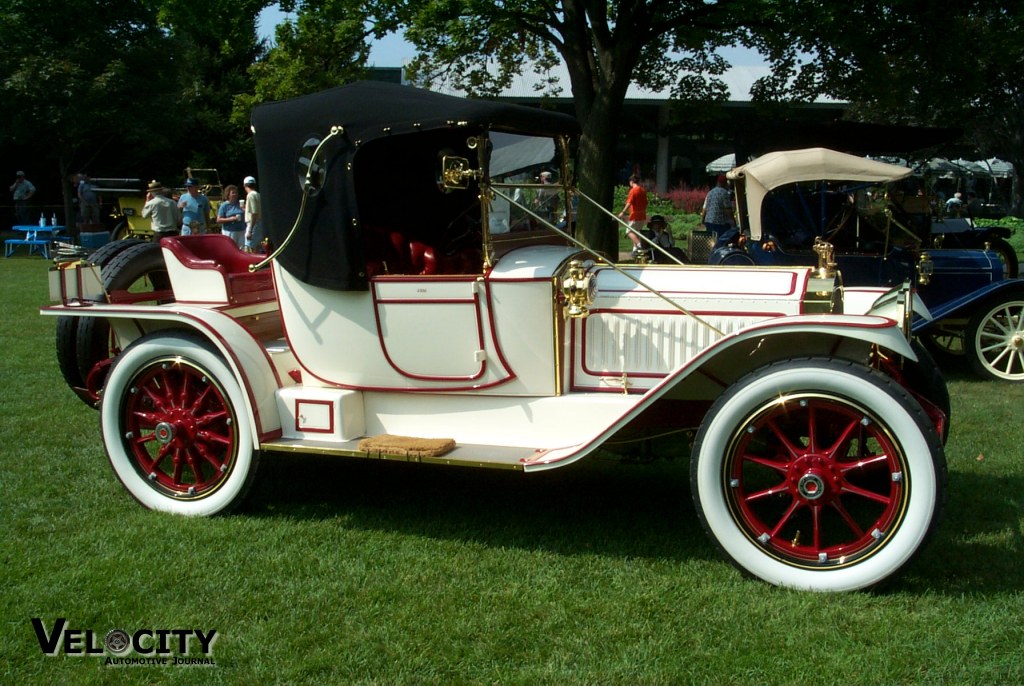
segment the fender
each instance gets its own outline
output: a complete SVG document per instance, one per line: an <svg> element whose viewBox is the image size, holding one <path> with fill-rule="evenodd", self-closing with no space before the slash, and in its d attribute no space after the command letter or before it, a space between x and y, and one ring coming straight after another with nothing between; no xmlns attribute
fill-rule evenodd
<svg viewBox="0 0 1024 686"><path fill-rule="evenodd" d="M192 330L213 344L227 362L244 392L254 438L258 441L279 437L281 426L275 398L276 392L283 384L264 346L246 329L233 318L216 310L184 305L162 306L158 309L152 307L124 305L98 305L86 307L42 307L40 314L55 316L101 317L108 320L124 346L145 335L165 329Z"/></svg>
<svg viewBox="0 0 1024 686"><path fill-rule="evenodd" d="M972 219L947 217L932 223L931 231L932 235L953 234L967 234L967 238L979 244L989 238L1009 238L1014 232L1007 227L995 225L977 225Z"/></svg>
<svg viewBox="0 0 1024 686"><path fill-rule="evenodd" d="M679 390L685 396L695 392L705 394L709 400L726 386L754 369L784 358L824 354L863 362L873 345L916 362L917 356L896 322L888 317L870 315L858 316L825 314L791 316L755 325L721 339L686 366L665 378L615 421L582 443L538 452L534 458L524 463L524 471L540 471L560 466L583 458L661 399ZM794 333L798 333L805 346L799 349L793 347ZM835 328L842 327L844 333L837 336ZM782 345L771 345L777 338Z"/></svg>
<svg viewBox="0 0 1024 686"><path fill-rule="evenodd" d="M895 289L883 287L843 287L844 312L848 314L868 314L882 316L900 321L902 314L902 304L889 294L896 294L899 289ZM933 314L920 297L914 296L912 302L912 309L914 317L927 321L934 318Z"/></svg>
<svg viewBox="0 0 1024 686"><path fill-rule="evenodd" d="M982 239L996 238L1009 239L1013 234L1013 230L1007 227L999 226L977 226L975 230L981 234Z"/></svg>
<svg viewBox="0 0 1024 686"><path fill-rule="evenodd" d="M698 375L716 379L721 384L732 383L753 369L785 358L818 355L824 355L863 362L868 359L872 347L876 346L889 354L903 357L918 362L917 356L896 320L871 314L858 316L821 314L785 317L756 324L723 338L696 357L685 367L671 374L651 391L663 394L674 387L686 384L687 379ZM645 396L644 401L657 399L658 397ZM843 332L837 335L836 328ZM794 338L800 342L794 345Z"/></svg>
<svg viewBox="0 0 1024 686"><path fill-rule="evenodd" d="M1003 279L987 285L960 297L930 308L933 318L932 320L915 320L912 329L915 334L925 330L936 321L952 318L966 318L970 316L974 307L994 295L1008 292L1018 294L1024 298L1024 279Z"/></svg>

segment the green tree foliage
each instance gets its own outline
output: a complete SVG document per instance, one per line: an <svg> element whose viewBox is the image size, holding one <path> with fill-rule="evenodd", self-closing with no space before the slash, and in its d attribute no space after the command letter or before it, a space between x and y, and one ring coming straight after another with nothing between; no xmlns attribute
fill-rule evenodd
<svg viewBox="0 0 1024 686"><path fill-rule="evenodd" d="M766 3L755 0L615 0L606 3L575 0L410 0L399 14L399 21L421 54L409 67L412 77L427 85L447 81L450 85L474 94L492 94L507 86L527 67L533 70L539 93L557 94L568 87L583 131L579 153L579 181L581 190L606 207L610 206L615 176L615 143L627 89L633 84L650 89L670 88L678 99L716 101L726 98L725 87L718 78L728 66L713 50L735 42L761 23ZM579 213L584 242L608 255L618 251L614 226L605 216L583 204ZM544 75L559 59L568 67L568 84L555 83Z"/></svg>
<svg viewBox="0 0 1024 686"><path fill-rule="evenodd" d="M313 92L357 80L365 75L365 65L370 49L368 38L373 32L366 29L365 7L345 0L326 0L318 3L300 3L296 19L288 19L276 27L274 45L265 59L253 65L250 70L254 85L252 93L244 96L236 103L236 112L239 118L248 121L249 111L254 103L287 98Z"/></svg>
<svg viewBox="0 0 1024 686"><path fill-rule="evenodd" d="M768 100L809 99L822 95L852 102L851 116L869 122L963 127L966 136L962 142L981 156L998 155L1024 170L1024 84L1019 69L1024 60L1024 3L987 0L853 0L846 2L782 0L770 15L777 28L754 35L751 41L773 60L773 75L760 83L755 95Z"/></svg>
<svg viewBox="0 0 1024 686"><path fill-rule="evenodd" d="M231 118L235 100L252 92L251 65L264 57L268 48L257 34L257 19L261 10L272 3L267 0L207 0L199 4L192 0L160 0L159 20L175 45L179 119L176 126L181 141L175 156L196 167L218 167L229 179L254 170L254 157L248 123ZM238 168L225 168L233 162Z"/></svg>
<svg viewBox="0 0 1024 686"><path fill-rule="evenodd" d="M167 130L169 111L176 97L163 69L171 49L167 35L157 27L155 3L138 0L113 0L101 3L78 0L1 0L0 5L0 77L0 117L4 122L5 145L16 144L31 151L36 159L21 164L57 163L53 180L64 179L65 206L70 208L69 174L89 164L99 155L118 149L140 154L159 149L168 142L159 132Z"/></svg>
<svg viewBox="0 0 1024 686"><path fill-rule="evenodd" d="M251 91L248 69L266 50L256 34L256 18L265 0L210 0L201 4L171 0L0 0L0 116L4 122L2 148L28 150L34 159L19 162L19 166L55 165L55 175L41 184L52 187L57 178L62 180L69 214L73 172L88 168L93 174L175 178L186 165L222 167L225 160L242 160L246 174L253 168L249 127L231 126L230 117L234 96Z"/></svg>

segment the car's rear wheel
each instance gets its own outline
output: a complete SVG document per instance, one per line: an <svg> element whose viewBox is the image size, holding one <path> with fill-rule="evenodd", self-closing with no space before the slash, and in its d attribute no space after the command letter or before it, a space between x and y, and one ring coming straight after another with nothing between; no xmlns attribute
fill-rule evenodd
<svg viewBox="0 0 1024 686"><path fill-rule="evenodd" d="M946 467L941 441L920 405L901 387L885 375L857 364L831 359L803 359L776 363L751 373L729 388L714 404L697 434L691 464L691 484L696 508L706 530L725 555L745 573L777 585L819 591L843 591L873 587L900 571L919 552L938 521L946 483Z"/></svg>
<svg viewBox="0 0 1024 686"><path fill-rule="evenodd" d="M79 322L79 317L61 316L57 318L55 334L56 344L56 357L61 374L68 386L73 389L84 388L84 379L78 367L77 358L77 330Z"/></svg>
<svg viewBox="0 0 1024 686"><path fill-rule="evenodd" d="M141 240L149 240L151 236L144 230L136 231L129 223L127 219L121 219L110 233L110 240L115 241L132 240L136 239Z"/></svg>
<svg viewBox="0 0 1024 686"><path fill-rule="evenodd" d="M733 249L721 256L717 264L729 266L754 266L754 259L745 251L741 249Z"/></svg>
<svg viewBox="0 0 1024 686"><path fill-rule="evenodd" d="M919 336L920 340L933 356L944 363L956 359L963 360L966 353L964 345L964 323L938 322Z"/></svg>
<svg viewBox="0 0 1024 686"><path fill-rule="evenodd" d="M973 315L966 329L965 343L972 368L977 374L989 379L1016 382L1024 382L1024 294L1008 293L986 303Z"/></svg>
<svg viewBox="0 0 1024 686"><path fill-rule="evenodd" d="M104 442L113 470L132 496L147 508L186 515L212 515L228 511L242 501L255 475L258 459L242 389L223 358L206 342L187 334L156 334L136 341L117 358L110 370L101 403L101 425Z"/></svg>
<svg viewBox="0 0 1024 686"><path fill-rule="evenodd" d="M110 233L110 241L115 242L125 240L130 236L131 230L127 220L120 220Z"/></svg>

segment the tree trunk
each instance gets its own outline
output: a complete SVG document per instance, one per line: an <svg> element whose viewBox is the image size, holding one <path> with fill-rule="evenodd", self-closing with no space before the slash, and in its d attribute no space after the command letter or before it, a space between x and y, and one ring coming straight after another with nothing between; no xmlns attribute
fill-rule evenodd
<svg viewBox="0 0 1024 686"><path fill-rule="evenodd" d="M69 172L69 165L65 162L65 158L62 154L58 159L59 175L61 187L64 210L64 217L65 235L71 238L72 242L77 242L78 238L74 201L76 190L73 190L68 176Z"/></svg>
<svg viewBox="0 0 1024 686"><path fill-rule="evenodd" d="M618 139L617 123L618 108L610 103L610 99L601 93L594 101L582 124L583 132L580 141L577 174L580 190L605 208L617 213L621 208L610 207L613 200L616 166L614 142ZM618 260L618 238L619 232L617 223L604 213L586 203L581 203L578 215L577 237L589 247L614 261Z"/></svg>

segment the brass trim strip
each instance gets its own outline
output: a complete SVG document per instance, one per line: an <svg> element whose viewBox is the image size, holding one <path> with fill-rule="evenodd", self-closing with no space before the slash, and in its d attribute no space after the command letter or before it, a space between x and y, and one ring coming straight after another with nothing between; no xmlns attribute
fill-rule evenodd
<svg viewBox="0 0 1024 686"><path fill-rule="evenodd" d="M387 461L456 466L496 469L510 471L524 471L523 465L519 463L507 463L454 459L449 456L424 457L404 455L396 455L323 445L311 445L307 443L277 443L273 441L260 444L260 451L296 454L309 454L327 456L356 458Z"/></svg>

